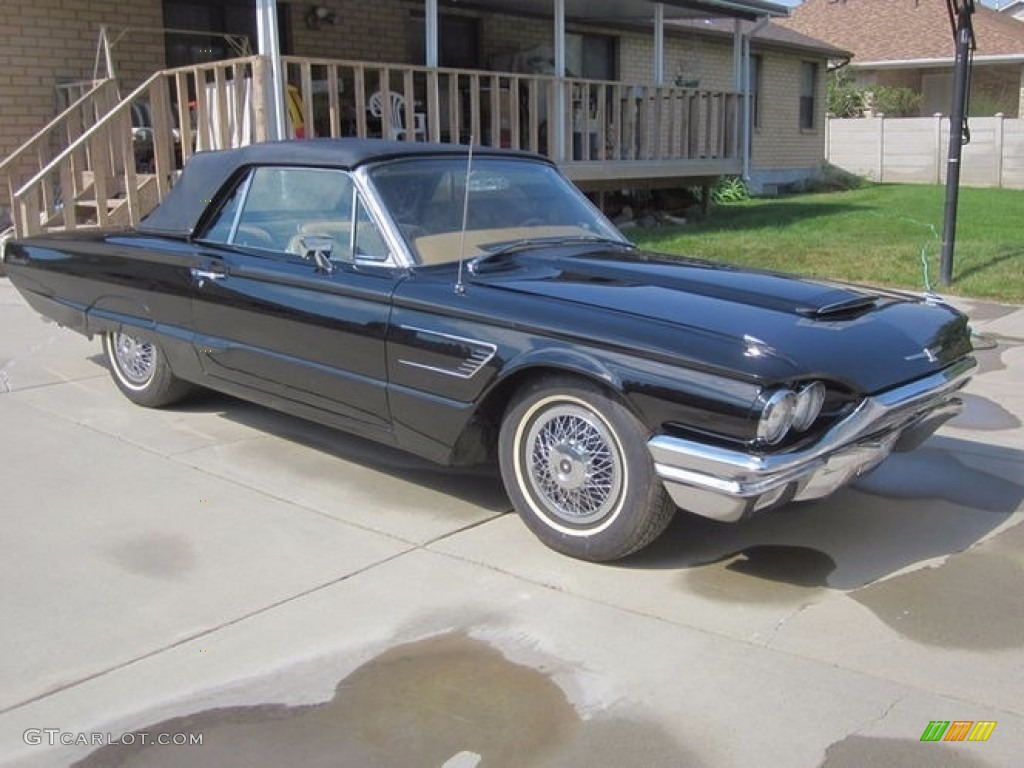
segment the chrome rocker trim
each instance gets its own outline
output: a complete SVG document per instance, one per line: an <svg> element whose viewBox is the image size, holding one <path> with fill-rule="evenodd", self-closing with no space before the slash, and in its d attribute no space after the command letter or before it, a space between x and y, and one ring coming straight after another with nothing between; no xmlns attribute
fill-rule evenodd
<svg viewBox="0 0 1024 768"><path fill-rule="evenodd" d="M699 515L732 522L785 502L823 498L881 463L893 451L912 450L963 407L956 394L969 380L978 365L973 357L966 357L942 371L863 400L852 413L832 427L812 447L785 453L760 455L708 445L683 438L660 435L651 438L647 444L658 474L676 505Z"/></svg>

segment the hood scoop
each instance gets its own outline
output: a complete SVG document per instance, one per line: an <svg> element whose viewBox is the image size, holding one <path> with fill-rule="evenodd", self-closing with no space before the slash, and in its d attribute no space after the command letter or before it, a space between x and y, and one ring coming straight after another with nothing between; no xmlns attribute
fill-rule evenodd
<svg viewBox="0 0 1024 768"><path fill-rule="evenodd" d="M862 295L816 307L803 307L796 310L797 314L812 319L843 319L852 317L875 308L877 304L877 297Z"/></svg>

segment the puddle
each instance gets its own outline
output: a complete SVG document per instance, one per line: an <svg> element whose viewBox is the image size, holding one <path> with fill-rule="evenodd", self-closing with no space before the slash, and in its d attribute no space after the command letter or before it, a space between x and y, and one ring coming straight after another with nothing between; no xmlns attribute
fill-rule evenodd
<svg viewBox="0 0 1024 768"><path fill-rule="evenodd" d="M755 545L728 555L702 566L697 566L684 574L686 590L712 599L754 603L775 602L799 602L815 592L827 586L828 575L836 569L836 562L826 553L808 547L777 545Z"/></svg>
<svg viewBox="0 0 1024 768"><path fill-rule="evenodd" d="M894 454L869 474L857 481L853 486L859 491L877 496L908 499L942 499L961 506L1008 514L1016 510L1024 497L1024 487L998 476L967 466L960 462L948 451L936 448L921 447L909 453Z"/></svg>
<svg viewBox="0 0 1024 768"><path fill-rule="evenodd" d="M947 426L962 429L989 431L1010 430L1020 428L1022 423L1015 415L997 403L981 396L969 394L961 394L960 396L964 403L963 411L947 423Z"/></svg>
<svg viewBox="0 0 1024 768"><path fill-rule="evenodd" d="M661 727L653 723L622 719L595 717L584 722L577 738L553 759L542 764L547 768L700 768L706 763L691 752L681 749L673 738ZM526 768L526 764L520 763L514 768ZM487 768L482 762L479 768Z"/></svg>
<svg viewBox="0 0 1024 768"><path fill-rule="evenodd" d="M938 566L916 570L851 592L850 596L869 609L881 620L900 634L924 645L975 650L1016 648L1024 644L1024 591L1019 587L1024 581L1024 564L1020 554L1024 549L1024 525L1018 525L967 552L951 556Z"/></svg>
<svg viewBox="0 0 1024 768"><path fill-rule="evenodd" d="M203 746L110 745L97 750L76 765L94 768L118 766L242 766L260 768L337 766L370 767L418 766L440 768L453 759L452 766L477 765L481 768L535 765L560 745L574 738L581 722L560 688L545 673L510 661L490 646L461 634L449 634L394 647L361 666L339 683L331 701L301 706L271 704L213 709L135 729L152 733L203 733Z"/></svg>
<svg viewBox="0 0 1024 768"><path fill-rule="evenodd" d="M134 537L109 546L104 551L109 560L125 570L135 574L165 579L176 578L192 567L195 560L193 545L186 537L173 534L152 533Z"/></svg>
<svg viewBox="0 0 1024 768"><path fill-rule="evenodd" d="M621 768L628 765L701 767L702 761L679 746L673 735L657 724L599 713L583 722L559 686L542 671L509 661L497 650L462 633L451 633L393 647L360 667L338 683L332 700L312 705L265 704L212 709L134 729L132 733L203 734L202 746L106 745L73 765L83 768L169 768L204 765L222 768L279 768L283 766L365 768L522 768L546 766L552 768Z"/></svg>
<svg viewBox="0 0 1024 768"><path fill-rule="evenodd" d="M924 765L930 768L990 768L990 764L964 750L962 745L956 745L959 749L950 748L949 744L938 744L911 739L874 737L852 735L829 746L820 768L863 768L867 766L883 766L887 768L919 768ZM921 732L928 723L922 720Z"/></svg>

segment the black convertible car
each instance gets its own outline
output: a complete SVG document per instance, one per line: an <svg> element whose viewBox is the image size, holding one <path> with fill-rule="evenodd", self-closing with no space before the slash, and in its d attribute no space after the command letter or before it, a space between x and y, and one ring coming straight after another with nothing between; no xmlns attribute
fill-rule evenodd
<svg viewBox="0 0 1024 768"><path fill-rule="evenodd" d="M593 561L621 558L654 540L678 508L730 522L792 502L823 497L882 462L892 450L911 450L960 408L956 395L975 368L966 317L937 301L637 251L548 160L519 152L349 139L274 143L195 155L163 204L133 230L43 235L10 243L4 255L12 282L38 312L80 333L101 335L114 382L131 401L151 407L174 403L194 385L220 390L411 451L439 463L463 464L497 458L512 504L535 534L556 550Z"/></svg>

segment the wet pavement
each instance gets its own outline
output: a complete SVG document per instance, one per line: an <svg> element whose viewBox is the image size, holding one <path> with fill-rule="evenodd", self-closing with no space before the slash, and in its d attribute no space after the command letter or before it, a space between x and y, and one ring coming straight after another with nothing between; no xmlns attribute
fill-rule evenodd
<svg viewBox="0 0 1024 768"><path fill-rule="evenodd" d="M1024 308L962 301L975 326L981 371L966 391L964 412L914 453L893 456L876 471L830 498L732 526L680 514L658 543L621 563L601 566L573 561L540 546L513 514L494 471L458 472L226 397L205 395L163 412L134 408L116 392L102 367L97 344L39 321L0 278L0 460L4 483L0 531L0 764L22 766L426 766L433 768L596 766L1013 766L1024 747ZM997 722L986 742L920 742L933 720Z"/></svg>

